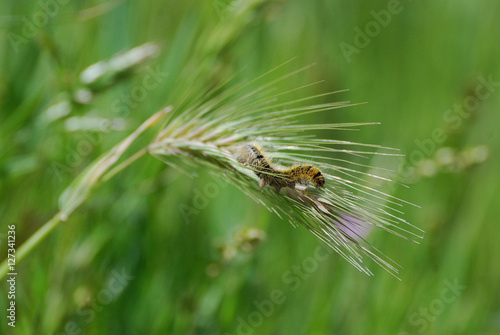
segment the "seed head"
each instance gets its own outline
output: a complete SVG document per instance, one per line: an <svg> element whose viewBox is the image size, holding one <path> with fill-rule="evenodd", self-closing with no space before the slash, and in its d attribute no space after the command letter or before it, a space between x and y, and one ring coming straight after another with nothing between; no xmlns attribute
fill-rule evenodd
<svg viewBox="0 0 500 335"><path fill-rule="evenodd" d="M149 147L149 152L169 165L187 173L194 167L202 167L239 188L242 192L295 226L302 225L327 244L358 269L369 275L373 275L363 260L366 255L396 277L398 272L397 265L365 240L367 235L374 226L409 240L421 237L422 231L398 216L399 211L394 208L405 202L362 183L360 177L367 176L388 180L362 171L366 166L338 156L398 155L394 149L371 144L364 144L327 138L317 138L316 133L320 130L339 131L375 123L343 123L311 124L305 123L300 119L314 113L325 113L352 105L347 101L311 104L314 100L341 92L332 92L294 100L287 97L314 83L283 92L276 92L274 85L307 68L307 67L250 89L251 85L266 78L271 72L245 84L221 83L194 99L184 108L180 108L158 134Z"/></svg>

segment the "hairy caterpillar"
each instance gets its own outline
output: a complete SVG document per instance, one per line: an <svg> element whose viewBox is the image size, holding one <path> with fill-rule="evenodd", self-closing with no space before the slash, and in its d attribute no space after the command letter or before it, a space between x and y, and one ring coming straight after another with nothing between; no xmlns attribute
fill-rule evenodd
<svg viewBox="0 0 500 335"><path fill-rule="evenodd" d="M237 150L236 155L240 162L249 166L253 169L255 173L260 180L260 187L264 187L267 185L274 187L279 192L284 187L294 188L300 185L306 186L311 184L317 187L322 187L325 183L324 177L319 169L311 165L299 165L286 168L273 164L264 151L258 144L253 143L244 145Z"/></svg>

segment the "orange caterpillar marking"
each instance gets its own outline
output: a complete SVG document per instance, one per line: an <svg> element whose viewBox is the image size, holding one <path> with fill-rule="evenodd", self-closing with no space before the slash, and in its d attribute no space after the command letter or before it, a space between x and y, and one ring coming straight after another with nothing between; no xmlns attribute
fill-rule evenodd
<svg viewBox="0 0 500 335"><path fill-rule="evenodd" d="M281 188L286 187L294 188L297 185L307 185L311 184L316 187L322 187L325 183L324 177L319 169L311 165L300 165L289 168L285 168L279 167L273 164L270 159L266 157L264 150L258 144L246 144L239 149L236 154L240 162L244 164L249 165L260 179L260 186L263 187L267 185L274 187L279 192Z"/></svg>

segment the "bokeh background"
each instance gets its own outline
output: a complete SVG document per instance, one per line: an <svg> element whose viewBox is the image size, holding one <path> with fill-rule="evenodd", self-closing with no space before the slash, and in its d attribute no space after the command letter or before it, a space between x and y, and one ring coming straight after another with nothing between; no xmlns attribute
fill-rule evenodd
<svg viewBox="0 0 500 335"><path fill-rule="evenodd" d="M2 313L1 334L500 334L499 158L500 84L500 2L492 0L466 1L228 1L75 1L59 0L23 1L4 0L0 4L0 237L3 259L8 224L16 224L17 247L58 211L58 196L84 168L134 130L141 122L166 105L190 104L184 98L193 87L232 77L243 80L253 78L294 57L289 72L312 63L316 66L285 81L285 86L296 87L324 79L324 83L305 89L309 95L350 88L332 99L368 103L305 119L312 122L382 122L353 132L318 135L400 148L405 159L378 159L365 163L397 169L394 179L411 187L381 185L395 195L421 207L405 207L403 217L427 232L419 246L381 231L373 231L368 240L403 267L400 281L371 264L375 277L367 277L335 254L317 259L319 241L303 227L294 228L232 187L199 169L193 179L150 157L144 157L96 189L80 207L17 266L16 329L6 326L7 284L2 279L0 299ZM143 47L132 57L116 60L116 54L149 42L159 47ZM99 66L96 78L81 75L91 64L111 60ZM196 209L187 216L182 214L183 205ZM101 119L112 120L105 129L98 126Z"/></svg>

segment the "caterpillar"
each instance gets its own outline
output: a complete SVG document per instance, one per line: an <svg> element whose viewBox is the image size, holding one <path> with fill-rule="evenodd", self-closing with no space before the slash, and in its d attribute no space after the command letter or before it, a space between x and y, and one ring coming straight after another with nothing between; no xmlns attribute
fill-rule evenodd
<svg viewBox="0 0 500 335"><path fill-rule="evenodd" d="M242 145L237 151L236 155L239 161L243 164L247 165L252 168L257 176L260 180L259 186L264 187L268 185L275 188L278 193L284 187L294 188L300 185L306 186L311 185L319 188L325 184L325 180L321 171L315 166L305 164L293 166L289 168L285 168L272 163L272 162L267 156L264 150L256 143Z"/></svg>

